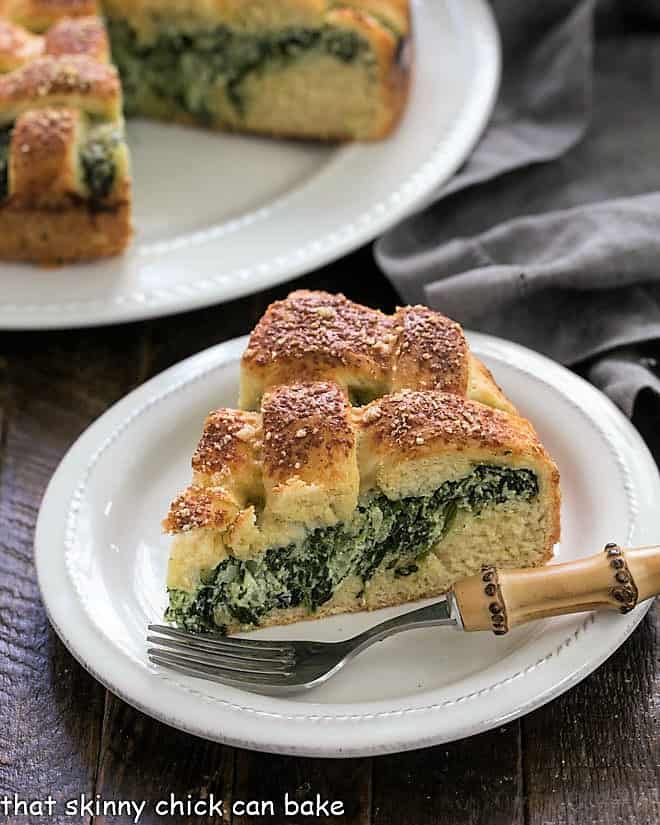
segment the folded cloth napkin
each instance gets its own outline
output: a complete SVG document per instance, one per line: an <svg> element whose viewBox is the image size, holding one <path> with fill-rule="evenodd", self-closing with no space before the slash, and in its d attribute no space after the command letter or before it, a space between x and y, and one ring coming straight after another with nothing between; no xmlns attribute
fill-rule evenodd
<svg viewBox="0 0 660 825"><path fill-rule="evenodd" d="M437 193L435 203L387 233L375 246L376 259L406 302L425 302L462 322L465 326L513 339L572 366L577 366L630 416L641 388L651 389L660 416L660 382L653 371L654 361L638 353L645 343L660 337L660 120L660 40L638 36L593 38L594 4L591 0L555 0L551 3L530 3L526 0L494 0L493 7L502 37L504 65L502 86L491 123L465 167Z"/></svg>

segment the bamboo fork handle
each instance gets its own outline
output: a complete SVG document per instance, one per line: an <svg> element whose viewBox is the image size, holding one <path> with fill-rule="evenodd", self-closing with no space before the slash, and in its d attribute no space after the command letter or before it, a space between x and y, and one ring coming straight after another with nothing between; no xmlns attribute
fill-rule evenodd
<svg viewBox="0 0 660 825"><path fill-rule="evenodd" d="M624 549L615 544L607 544L603 552L590 557L560 564L530 569L499 569L484 567L481 573L458 582L454 587L454 596L462 618L464 629L468 631L492 630L498 635L504 634L511 628L535 619L577 612L609 608L625 613L647 598L660 593L660 546L653 546Z"/></svg>

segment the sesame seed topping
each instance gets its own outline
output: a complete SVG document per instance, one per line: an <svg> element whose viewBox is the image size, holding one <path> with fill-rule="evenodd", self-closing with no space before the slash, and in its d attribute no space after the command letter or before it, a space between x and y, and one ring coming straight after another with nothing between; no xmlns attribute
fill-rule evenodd
<svg viewBox="0 0 660 825"><path fill-rule="evenodd" d="M203 433L198 446L193 456L192 465L195 472L205 474L226 473L234 469L240 463L248 462L251 458L254 450L259 419L258 414L228 409L219 409L209 414L206 420Z"/></svg>
<svg viewBox="0 0 660 825"><path fill-rule="evenodd" d="M297 381L306 378L335 380L344 383L348 372L354 382L370 389L376 395L407 388L439 389L461 395L467 395L469 351L461 327L441 314L420 306L399 308L392 317L350 301L343 296L318 291L299 290L292 293L284 300L271 305L253 332L243 359L243 368L258 373L265 388L271 385Z"/></svg>
<svg viewBox="0 0 660 825"><path fill-rule="evenodd" d="M213 488L204 488L196 485L192 485L172 502L168 515L163 524L165 530L169 532L188 532L194 529L209 527L221 528L227 525L230 515L223 506L225 502L221 491Z"/></svg>
<svg viewBox="0 0 660 825"><path fill-rule="evenodd" d="M433 390L425 392L404 390L373 402L362 417L362 425L374 440L373 445L387 450L394 448L405 453L420 448L433 449L439 442L458 446L473 445L497 449L522 440L535 451L542 449L529 425L522 419L514 418L507 413L486 406L478 402L463 399L455 394ZM380 414L376 417L374 412L376 408Z"/></svg>
<svg viewBox="0 0 660 825"><path fill-rule="evenodd" d="M422 306L398 308L396 315L400 332L394 356L394 374L393 389L411 388L415 389L430 388L466 396L468 386L468 347L461 326L441 314Z"/></svg>
<svg viewBox="0 0 660 825"><path fill-rule="evenodd" d="M119 101L120 87L117 71L114 67L93 57L82 54L67 56L46 54L13 71L0 75L0 105L26 107L34 102L34 97L45 98L53 96L83 96L93 98L94 109L104 105L111 106Z"/></svg>
<svg viewBox="0 0 660 825"><path fill-rule="evenodd" d="M327 318L331 318L336 315L336 311L333 307L325 306L320 306L313 309L314 312L321 317Z"/></svg>
<svg viewBox="0 0 660 825"><path fill-rule="evenodd" d="M309 465L316 468L342 460L355 446L355 434L347 400L338 385L328 382L316 382L281 386L267 392L262 400L262 415L265 428L278 435L264 445L263 460L266 473L284 475L292 469L299 470Z"/></svg>
<svg viewBox="0 0 660 825"><path fill-rule="evenodd" d="M378 311L353 303L343 296L322 292L300 290L292 293L284 300L271 305L253 332L242 362L263 369L275 363L303 362L310 365L304 374L315 375L334 367L345 366L363 370L376 380L383 381L389 368L387 361L388 346L376 348L390 329L392 322L389 317Z"/></svg>

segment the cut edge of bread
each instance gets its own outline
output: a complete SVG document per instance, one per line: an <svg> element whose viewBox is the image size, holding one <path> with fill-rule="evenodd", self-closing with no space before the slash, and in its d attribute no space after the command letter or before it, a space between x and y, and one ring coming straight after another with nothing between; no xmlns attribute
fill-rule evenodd
<svg viewBox="0 0 660 825"><path fill-rule="evenodd" d="M530 568L543 566L553 559L555 545L559 538L559 498L556 494L548 513L549 520L547 536L542 551L529 553L514 560L504 552L491 550L476 561L461 569L459 575L450 573L442 562L447 550L444 541L436 546L425 562L420 562L420 572L404 579L397 580L391 571L378 570L372 580L366 585L356 576L349 577L340 584L331 599L311 613L306 606L273 610L261 620L259 626L245 626L235 623L226 626L226 632L230 634L252 632L278 626L284 626L304 621L312 621L338 615L373 611L410 604L411 610L415 603L427 599L438 599L446 595L457 581L467 576L478 574L484 564L499 567L519 567ZM360 598L361 590L366 594Z"/></svg>
<svg viewBox="0 0 660 825"><path fill-rule="evenodd" d="M10 201L0 207L0 259L12 261L36 263L47 266L58 266L66 263L90 260L117 255L125 250L132 236L131 211L129 202L97 210L84 202L46 209L14 206Z"/></svg>

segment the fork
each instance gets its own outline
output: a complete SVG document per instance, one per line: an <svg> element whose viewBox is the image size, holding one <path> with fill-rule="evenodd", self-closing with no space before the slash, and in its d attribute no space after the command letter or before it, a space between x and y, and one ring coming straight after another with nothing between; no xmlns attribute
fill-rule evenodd
<svg viewBox="0 0 660 825"><path fill-rule="evenodd" d="M597 555L565 563L533 569L498 569L484 566L481 573L458 582L443 600L382 622L349 639L333 642L246 639L211 633L195 633L164 625L150 624L147 639L149 660L154 664L182 674L261 693L276 694L297 692L316 686L330 678L368 647L388 637L405 631L436 626L451 626L464 631L492 630L496 635L503 635L512 627L536 619L571 613L610 608L626 614L640 602L660 592L660 545L624 549L611 542Z"/></svg>

